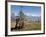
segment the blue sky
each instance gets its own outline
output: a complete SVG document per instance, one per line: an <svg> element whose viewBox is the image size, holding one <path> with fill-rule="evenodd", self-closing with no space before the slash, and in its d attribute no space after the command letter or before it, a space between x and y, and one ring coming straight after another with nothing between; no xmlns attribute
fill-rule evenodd
<svg viewBox="0 0 46 37"><path fill-rule="evenodd" d="M25 15L30 16L41 16L41 7L39 6L22 6L22 11ZM15 16L17 16L21 9L21 6L13 5L11 5L11 12L15 14Z"/></svg>

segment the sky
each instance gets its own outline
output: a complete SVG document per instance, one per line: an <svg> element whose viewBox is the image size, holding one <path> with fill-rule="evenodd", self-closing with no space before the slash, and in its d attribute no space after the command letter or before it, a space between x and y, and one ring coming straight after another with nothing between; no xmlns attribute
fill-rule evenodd
<svg viewBox="0 0 46 37"><path fill-rule="evenodd" d="M41 16L41 7L39 6L21 6L23 7L16 5L11 5L11 12L14 13L14 14L16 17L21 10L22 8L22 11L25 15L30 16Z"/></svg>

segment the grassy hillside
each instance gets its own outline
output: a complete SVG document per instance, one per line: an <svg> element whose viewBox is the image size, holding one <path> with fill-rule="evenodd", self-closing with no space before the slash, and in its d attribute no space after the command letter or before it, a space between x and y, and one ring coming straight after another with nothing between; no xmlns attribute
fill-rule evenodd
<svg viewBox="0 0 46 37"><path fill-rule="evenodd" d="M39 23L37 22L32 22L24 21L24 27L23 28L18 30L14 29L11 31L27 31L36 30L40 30L41 29L41 25L39 21ZM16 22L14 21L12 21L11 26L11 28L15 28Z"/></svg>

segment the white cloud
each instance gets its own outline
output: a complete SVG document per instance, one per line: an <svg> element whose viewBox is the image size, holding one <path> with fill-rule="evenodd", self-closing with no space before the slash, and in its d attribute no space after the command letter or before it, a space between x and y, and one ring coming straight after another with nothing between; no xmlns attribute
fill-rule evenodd
<svg viewBox="0 0 46 37"><path fill-rule="evenodd" d="M16 17L18 14L18 13L14 13Z"/></svg>
<svg viewBox="0 0 46 37"><path fill-rule="evenodd" d="M31 14L31 16L41 16L36 14L35 14Z"/></svg>
<svg viewBox="0 0 46 37"><path fill-rule="evenodd" d="M30 16L40 16L40 15L28 13L24 13L25 15Z"/></svg>

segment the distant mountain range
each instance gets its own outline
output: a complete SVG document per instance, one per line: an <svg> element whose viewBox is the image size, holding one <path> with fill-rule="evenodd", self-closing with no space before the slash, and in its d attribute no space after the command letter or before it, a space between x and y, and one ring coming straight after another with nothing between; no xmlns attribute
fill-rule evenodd
<svg viewBox="0 0 46 37"><path fill-rule="evenodd" d="M30 20L35 21L41 20L41 16L29 16L25 17L30 21Z"/></svg>
<svg viewBox="0 0 46 37"><path fill-rule="evenodd" d="M26 20L32 21L30 20L35 21L39 21L37 20L41 21L41 16L24 16L28 19ZM12 16L11 19L15 21L15 20L17 16Z"/></svg>

